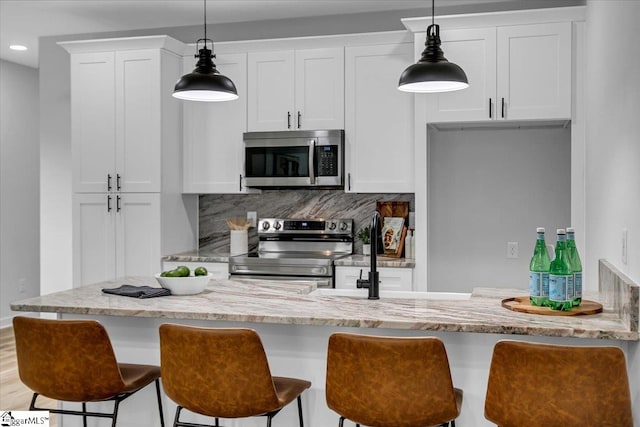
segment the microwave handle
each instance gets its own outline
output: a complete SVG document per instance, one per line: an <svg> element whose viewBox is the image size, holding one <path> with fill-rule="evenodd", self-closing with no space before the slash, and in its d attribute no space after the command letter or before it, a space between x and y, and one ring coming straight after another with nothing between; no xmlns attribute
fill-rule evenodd
<svg viewBox="0 0 640 427"><path fill-rule="evenodd" d="M316 182L316 164L315 159L316 143L315 139L311 139L309 143L309 170L310 184L315 186Z"/></svg>

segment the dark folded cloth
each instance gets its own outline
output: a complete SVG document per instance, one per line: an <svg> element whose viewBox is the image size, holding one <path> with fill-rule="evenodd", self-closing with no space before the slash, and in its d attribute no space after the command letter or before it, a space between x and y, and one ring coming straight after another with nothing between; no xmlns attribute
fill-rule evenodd
<svg viewBox="0 0 640 427"><path fill-rule="evenodd" d="M172 295L169 289L153 287L149 286L136 286L124 284L117 288L112 288L102 289L102 292L110 294L139 298L149 298L156 297Z"/></svg>

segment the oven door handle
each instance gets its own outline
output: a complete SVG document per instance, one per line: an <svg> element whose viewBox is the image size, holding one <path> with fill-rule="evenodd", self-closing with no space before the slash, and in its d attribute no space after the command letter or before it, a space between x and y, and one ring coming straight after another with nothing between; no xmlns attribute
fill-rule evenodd
<svg viewBox="0 0 640 427"><path fill-rule="evenodd" d="M311 139L309 142L309 172L310 182L311 186L316 184L316 163L315 159L316 143L316 139Z"/></svg>
<svg viewBox="0 0 640 427"><path fill-rule="evenodd" d="M319 277L332 275L330 267L324 266L315 266L311 267L307 266L287 265L280 265L271 267L251 266L239 264L229 266L229 274L271 275L286 276L315 276Z"/></svg>

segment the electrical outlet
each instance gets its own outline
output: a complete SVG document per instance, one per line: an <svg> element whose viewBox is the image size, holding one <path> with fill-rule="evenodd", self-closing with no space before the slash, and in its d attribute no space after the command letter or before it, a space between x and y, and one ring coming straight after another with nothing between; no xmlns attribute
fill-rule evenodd
<svg viewBox="0 0 640 427"><path fill-rule="evenodd" d="M21 278L19 281L19 293L23 294L24 293L26 292L26 280L25 278Z"/></svg>
<svg viewBox="0 0 640 427"><path fill-rule="evenodd" d="M507 258L516 259L518 258L518 242L507 242Z"/></svg>
<svg viewBox="0 0 640 427"><path fill-rule="evenodd" d="M625 228L623 228L622 233L622 262L623 264L627 264L628 244L628 230Z"/></svg>
<svg viewBox="0 0 640 427"><path fill-rule="evenodd" d="M247 214L247 219L250 220L250 227L254 227L254 229L257 225L257 212L255 211L248 211Z"/></svg>

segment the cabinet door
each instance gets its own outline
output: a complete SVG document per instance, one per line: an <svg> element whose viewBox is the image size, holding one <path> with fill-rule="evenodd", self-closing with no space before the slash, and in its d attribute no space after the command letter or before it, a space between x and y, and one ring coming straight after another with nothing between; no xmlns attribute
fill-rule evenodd
<svg viewBox="0 0 640 427"><path fill-rule="evenodd" d="M380 290L391 291L413 291L413 286L412 281L413 269L409 268L398 268L383 267L378 268L380 284ZM336 267L335 276L336 274L335 289L355 289L357 279L362 278L366 279L368 277L369 267Z"/></svg>
<svg viewBox="0 0 640 427"><path fill-rule="evenodd" d="M295 121L297 129L344 129L344 52L343 48L320 49L301 50L295 51L295 96L296 102Z"/></svg>
<svg viewBox="0 0 640 427"><path fill-rule="evenodd" d="M151 276L161 271L161 236L160 213L160 194L149 194L123 193L115 196L116 250L116 277L131 276Z"/></svg>
<svg viewBox="0 0 640 427"><path fill-rule="evenodd" d="M513 120L524 119L571 119L571 22L565 23L555 23L499 27L497 34L498 57L497 64L498 98L501 103L504 97L504 118ZM502 114L500 105L500 117Z"/></svg>
<svg viewBox="0 0 640 427"><path fill-rule="evenodd" d="M427 98L427 122L474 121L490 120L496 118L496 28L480 28L476 29L446 30L441 32L442 48L447 59L461 67L467 76L470 85L467 89L451 92L419 95Z"/></svg>
<svg viewBox="0 0 640 427"><path fill-rule="evenodd" d="M71 128L73 175L73 192L94 193L108 191L108 174L112 177L111 183L114 184L115 144L114 56L113 52L103 52L99 53L77 54L71 55Z"/></svg>
<svg viewBox="0 0 640 427"><path fill-rule="evenodd" d="M159 192L161 188L161 117L160 50L137 50L117 52L115 57L116 65L116 117L116 185L121 186L117 190L125 192Z"/></svg>
<svg viewBox="0 0 640 427"><path fill-rule="evenodd" d="M115 203L115 196L104 194L73 194L73 201L73 286L77 287L114 279L115 275L115 239L114 235L115 227L114 219Z"/></svg>
<svg viewBox="0 0 640 427"><path fill-rule="evenodd" d="M284 51L280 52L248 53L248 131L267 131L293 129L294 125L294 51Z"/></svg>
<svg viewBox="0 0 640 427"><path fill-rule="evenodd" d="M346 191L351 192L376 193L401 193L414 191L414 138L413 133L414 111L414 95L397 90L398 79L404 69L414 61L413 46L409 44L386 45L347 47L345 51L345 119L346 170L347 176Z"/></svg>
<svg viewBox="0 0 640 427"><path fill-rule="evenodd" d="M184 193L239 193L247 191L242 182L244 151L242 135L247 129L247 58L246 54L228 54L218 56L215 61L218 70L233 81L238 91L239 99L228 102L185 102L183 106L184 130ZM190 71L193 67L193 58L186 58L185 67Z"/></svg>

